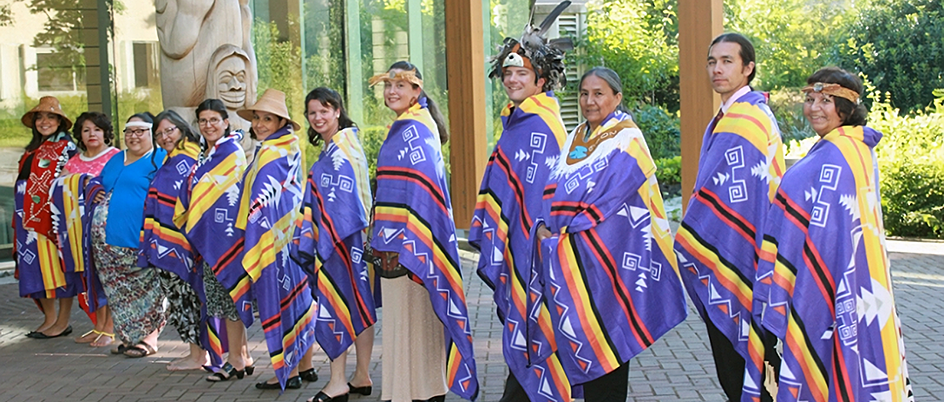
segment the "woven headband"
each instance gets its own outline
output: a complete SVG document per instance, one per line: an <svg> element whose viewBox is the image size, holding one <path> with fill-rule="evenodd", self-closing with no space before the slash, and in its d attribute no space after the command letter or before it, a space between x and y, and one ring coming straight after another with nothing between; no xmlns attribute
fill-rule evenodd
<svg viewBox="0 0 944 402"><path fill-rule="evenodd" d="M835 83L826 83L818 82L807 86L801 90L805 93L816 92L833 96L837 96L848 100L855 104L859 104L859 94L853 90L843 87L839 84Z"/></svg>
<svg viewBox="0 0 944 402"><path fill-rule="evenodd" d="M402 70L395 73L392 71L375 75L369 79L369 84L371 87L383 82L395 81L399 80L406 81L421 88L423 87L423 81L416 74L415 70Z"/></svg>

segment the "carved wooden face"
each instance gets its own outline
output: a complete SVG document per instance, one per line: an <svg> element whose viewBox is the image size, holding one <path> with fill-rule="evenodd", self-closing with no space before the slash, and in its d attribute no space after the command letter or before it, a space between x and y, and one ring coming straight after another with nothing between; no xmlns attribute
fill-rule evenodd
<svg viewBox="0 0 944 402"><path fill-rule="evenodd" d="M217 87L219 97L227 108L231 110L240 109L246 106L246 101L248 84L247 75L247 64L245 60L237 54L223 59L216 67Z"/></svg>

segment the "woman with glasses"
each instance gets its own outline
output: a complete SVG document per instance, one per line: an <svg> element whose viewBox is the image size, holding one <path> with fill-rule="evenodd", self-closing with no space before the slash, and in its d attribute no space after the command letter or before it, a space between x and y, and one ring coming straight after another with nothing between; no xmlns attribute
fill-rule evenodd
<svg viewBox="0 0 944 402"><path fill-rule="evenodd" d="M178 195L174 218L174 223L187 238L195 255L202 259L203 281L207 313L210 318L224 320L229 351L225 364L205 379L211 382L227 381L235 377L239 379L254 372L253 361L248 351L244 322L252 323L252 304L248 294L231 296L228 290L221 284L221 280L245 273L242 264L242 234L235 226L241 191L240 180L247 165L244 151L240 145L243 133L231 130L225 105L218 99L206 99L196 109L204 150L198 155L196 167L189 176Z"/></svg>
<svg viewBox="0 0 944 402"><path fill-rule="evenodd" d="M73 299L77 294L81 279L78 275L65 273L57 250L48 194L53 181L59 176L70 157L75 154L75 146L66 132L73 124L64 113L55 97L41 97L38 105L24 115L21 120L24 125L32 130L32 138L20 160L16 184L14 225L16 262L20 296L34 298L45 316L43 323L26 335L37 340L69 335L72 331L69 322ZM59 299L59 311L57 315L55 299Z"/></svg>
<svg viewBox="0 0 944 402"><path fill-rule="evenodd" d="M97 271L107 297L117 338L122 343L111 351L116 354L122 353L129 357L139 358L155 353L157 349L157 338L165 323L163 297L156 270L137 267L137 261L140 233L143 226L143 210L148 189L157 171L163 164L166 154L163 149L154 149L152 135L152 116L146 112L133 115L126 123L124 130L126 149L109 160L103 169L100 176L102 191L94 195L95 208L91 228L91 242Z"/></svg>
<svg viewBox="0 0 944 402"><path fill-rule="evenodd" d="M199 137L176 111L168 110L159 114L155 119L154 139L156 144L169 153L163 166L156 172L145 201L145 217L140 243L139 266L160 268L158 274L162 290L168 300L166 316L169 324L176 328L182 340L189 345L189 355L173 361L166 368L171 371L200 369L208 363L206 345L201 346L201 311L203 294L202 269L196 270L190 244L173 223L176 200L182 184L189 176L200 152Z"/></svg>

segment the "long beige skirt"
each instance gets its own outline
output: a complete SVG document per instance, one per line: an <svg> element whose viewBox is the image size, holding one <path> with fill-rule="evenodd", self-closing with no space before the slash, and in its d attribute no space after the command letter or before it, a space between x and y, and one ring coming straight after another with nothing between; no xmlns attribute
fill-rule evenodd
<svg viewBox="0 0 944 402"><path fill-rule="evenodd" d="M381 400L396 402L410 402L414 400L424 400L447 393L446 376L446 356L444 342L444 326L433 311L427 290L407 277L403 276L395 279L382 278L382 301L383 305L382 328L382 391Z"/></svg>

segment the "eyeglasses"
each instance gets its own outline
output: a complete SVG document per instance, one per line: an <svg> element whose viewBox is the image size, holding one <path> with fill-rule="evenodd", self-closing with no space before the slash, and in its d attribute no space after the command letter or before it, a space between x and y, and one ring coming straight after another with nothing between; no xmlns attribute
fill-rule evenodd
<svg viewBox="0 0 944 402"><path fill-rule="evenodd" d="M208 119L199 119L199 121L198 122L200 126L215 125L219 124L222 120L222 119L215 117Z"/></svg>
<svg viewBox="0 0 944 402"><path fill-rule="evenodd" d="M128 137L141 137L150 130L148 129L126 129L122 132Z"/></svg>
<svg viewBox="0 0 944 402"><path fill-rule="evenodd" d="M171 137L171 136L178 127L174 126L173 126L161 131L156 132L157 137Z"/></svg>

